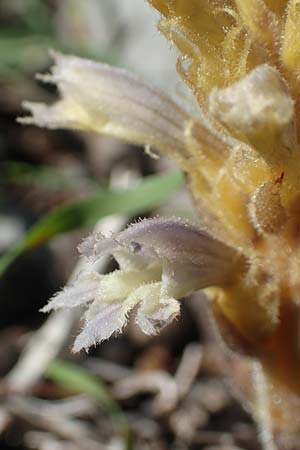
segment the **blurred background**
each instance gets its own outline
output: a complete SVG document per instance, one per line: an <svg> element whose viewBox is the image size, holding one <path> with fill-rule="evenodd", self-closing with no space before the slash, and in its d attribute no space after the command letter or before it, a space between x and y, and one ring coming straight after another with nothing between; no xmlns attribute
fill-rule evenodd
<svg viewBox="0 0 300 450"><path fill-rule="evenodd" d="M34 79L35 74L47 72L52 64L47 51L51 48L127 68L179 98L190 100L175 71L176 54L156 31L157 16L144 0L0 0L0 298L0 449L81 450L123 449L160 450L259 448L251 419L241 405L244 393L230 388L224 377L234 367L235 376L246 386L247 375L238 362L226 354L213 335L205 299L198 296L183 302L181 317L154 339L144 335L131 323L123 334L104 343L86 354L72 355L70 349L80 323L78 312L69 311L47 316L38 311L48 299L79 271L77 245L95 227L103 232L118 231L135 218L156 215L197 218L177 167L162 157L151 158L144 151L101 136L68 131L52 131L16 124L16 117L24 114L20 104L25 100L52 102L58 97L55 87L41 84ZM112 269L111 262L105 261L103 271Z"/></svg>

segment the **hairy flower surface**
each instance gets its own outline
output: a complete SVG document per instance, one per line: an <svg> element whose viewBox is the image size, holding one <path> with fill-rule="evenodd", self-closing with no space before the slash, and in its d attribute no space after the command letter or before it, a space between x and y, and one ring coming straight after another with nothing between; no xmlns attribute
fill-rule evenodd
<svg viewBox="0 0 300 450"><path fill-rule="evenodd" d="M192 249L198 247L211 278L204 283L203 270L190 271L192 258L182 258L182 270L175 270L176 277L183 275L189 289L170 295L172 302L171 318L177 311L173 300L203 287L211 300L215 317L222 335L229 346L259 360L268 383L269 408L274 429L300 431L300 424L293 419L300 414L300 281L300 145L299 93L300 88L300 0L148 0L162 15L158 28L179 49L178 71L194 94L199 106L198 114L190 114L163 93L123 71L70 56L55 55L55 65L51 74L41 79L58 84L63 99L51 106L26 104L32 115L21 122L51 127L68 127L105 133L134 143L150 145L172 156L186 173L189 187L198 209L202 228L208 230L207 242L223 242L244 261L241 273L235 268L225 285L216 275L221 267L227 268L223 257L210 263L202 244L204 239L182 240L183 233L169 246ZM158 290L163 293L165 270L161 269L152 281L160 284ZM166 297L155 296L163 306ZM152 284L147 280L142 289ZM273 401L274 392L280 401ZM150 323L146 313L144 322Z"/></svg>
<svg viewBox="0 0 300 450"><path fill-rule="evenodd" d="M177 300L199 289L214 285L227 285L244 269L244 261L240 254L233 249L214 239L205 232L178 219L150 219L138 222L117 235L106 238L101 235L91 235L80 247L80 251L95 265L95 269L82 272L73 286L67 287L55 296L43 310L47 311L64 307L70 308L89 304L85 319L85 326L75 342L74 351L89 347L110 337L113 332L121 330L126 322L128 313L139 303L135 321L146 334L154 334L179 314L179 304ZM100 275L96 269L98 260L106 254L111 254L119 265L119 269L107 275Z"/></svg>

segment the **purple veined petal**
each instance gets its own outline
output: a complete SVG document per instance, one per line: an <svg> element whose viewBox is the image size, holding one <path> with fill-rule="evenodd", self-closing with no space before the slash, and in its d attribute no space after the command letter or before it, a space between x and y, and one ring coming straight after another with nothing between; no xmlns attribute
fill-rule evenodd
<svg viewBox="0 0 300 450"><path fill-rule="evenodd" d="M43 81L57 84L62 99L50 106L39 103L24 102L24 107L31 112L32 116L20 118L18 122L51 128L72 128L97 132L121 139L134 144L145 145L171 153L179 160L188 159L185 143L184 125L193 118L180 106L162 92L122 69L76 57L52 52L55 63L51 74L38 76Z"/></svg>
<svg viewBox="0 0 300 450"><path fill-rule="evenodd" d="M48 304L41 309L42 312L47 312L61 308L73 308L78 306L87 304L89 302L93 301L96 296L99 287L99 283L101 276L94 272L86 275L76 280L73 285L64 287L64 289L53 296L48 303Z"/></svg>
<svg viewBox="0 0 300 450"><path fill-rule="evenodd" d="M245 258L236 250L211 236L204 230L199 229L183 220L177 219L172 219L157 218L151 219L143 220L130 226L124 231L120 233L116 238L121 245L126 246L129 250L134 249L134 253L143 255L155 260L167 261L174 264L173 269L181 266L186 268L186 271L190 270L192 276L199 276L203 277L203 283L207 285L211 285L223 283L230 279L230 272L234 272L239 273L245 269Z"/></svg>
<svg viewBox="0 0 300 450"><path fill-rule="evenodd" d="M107 339L115 332L119 332L126 323L126 316L122 312L122 303L112 303L110 304L102 304L100 312L91 320L86 320L85 324L81 332L77 337L74 343L73 350L74 352L78 352L82 349L87 349Z"/></svg>
<svg viewBox="0 0 300 450"><path fill-rule="evenodd" d="M116 238L120 244L134 249L137 254L141 253L145 253L173 261L189 261L198 264L203 262L203 256L219 256L223 258L231 258L235 254L235 250L209 235L206 231L199 229L195 226L191 225L186 221L176 218L155 218L151 219L145 219L131 225L125 230L120 233Z"/></svg>

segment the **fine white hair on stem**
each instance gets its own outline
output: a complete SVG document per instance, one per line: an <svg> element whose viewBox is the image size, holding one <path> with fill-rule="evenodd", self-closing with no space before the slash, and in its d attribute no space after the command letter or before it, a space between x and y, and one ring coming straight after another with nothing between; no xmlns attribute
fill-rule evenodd
<svg viewBox="0 0 300 450"><path fill-rule="evenodd" d="M272 421L270 411L270 402L267 391L268 389L267 384L263 370L259 362L252 362L253 374L253 383L256 393L257 411L257 423L259 427L259 434L262 445L264 450L278 450L278 449L274 441L274 437L272 429Z"/></svg>

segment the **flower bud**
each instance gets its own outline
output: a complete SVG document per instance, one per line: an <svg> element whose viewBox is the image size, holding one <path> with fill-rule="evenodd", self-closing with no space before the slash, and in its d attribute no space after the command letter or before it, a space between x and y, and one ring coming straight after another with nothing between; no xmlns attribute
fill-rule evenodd
<svg viewBox="0 0 300 450"><path fill-rule="evenodd" d="M239 138L247 141L272 164L280 164L282 157L287 159L289 150L293 147L294 137L293 125L294 121L294 103L289 93L286 85L277 71L268 65L264 64L256 68L241 80L224 89L214 89L210 95L210 112L233 133Z"/></svg>

